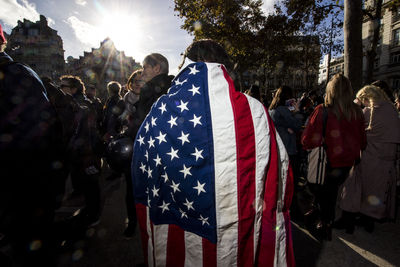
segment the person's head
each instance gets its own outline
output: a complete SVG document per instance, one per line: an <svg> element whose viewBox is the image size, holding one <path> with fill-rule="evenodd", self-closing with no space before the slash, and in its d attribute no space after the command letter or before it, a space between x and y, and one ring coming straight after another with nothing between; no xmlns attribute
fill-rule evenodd
<svg viewBox="0 0 400 267"><path fill-rule="evenodd" d="M341 120L342 114L349 122L351 118L355 118L359 115L359 111L353 102L354 98L353 91L350 80L342 74L338 73L339 74L334 75L327 85L324 103L326 107L330 107L337 118Z"/></svg>
<svg viewBox="0 0 400 267"><path fill-rule="evenodd" d="M0 52L4 52L4 51L6 47L7 41L4 35L4 34L1 24L0 25Z"/></svg>
<svg viewBox="0 0 400 267"><path fill-rule="evenodd" d="M142 78L143 69L140 69L133 72L128 79L127 84L127 86L128 90L133 91L134 94L139 95L141 87L145 84L145 82Z"/></svg>
<svg viewBox="0 0 400 267"><path fill-rule="evenodd" d="M252 84L249 90L249 95L255 98L260 101L261 101L261 97L260 90L259 86L255 84Z"/></svg>
<svg viewBox="0 0 400 267"><path fill-rule="evenodd" d="M88 84L90 85L85 86L85 92L84 92L87 97L91 99L95 98L96 96L96 87L92 84Z"/></svg>
<svg viewBox="0 0 400 267"><path fill-rule="evenodd" d="M394 99L393 92L389 85L383 80L377 80L372 83L371 84L371 85L376 86L383 90L389 98L390 99L393 101Z"/></svg>
<svg viewBox="0 0 400 267"><path fill-rule="evenodd" d="M390 101L388 97L384 91L380 88L376 86L372 85L369 85L365 86L357 92L356 97L357 99L367 107L372 107L376 103L384 100L389 101Z"/></svg>
<svg viewBox="0 0 400 267"><path fill-rule="evenodd" d="M209 39L202 39L193 42L185 51L184 56L183 62L180 67L182 67L184 63L185 58L189 58L191 60L195 62L200 62L219 63L223 64L229 72L233 70L232 64L228 55L226 51L220 44L213 40Z"/></svg>
<svg viewBox="0 0 400 267"><path fill-rule="evenodd" d="M83 83L79 77L70 75L64 75L60 77L61 84L60 82L60 89L66 94L73 96L77 94L83 94L83 93L85 90L85 88Z"/></svg>
<svg viewBox="0 0 400 267"><path fill-rule="evenodd" d="M107 84L107 90L110 97L118 95L119 96L120 94L121 86L119 82L115 81L112 81Z"/></svg>
<svg viewBox="0 0 400 267"><path fill-rule="evenodd" d="M152 79L156 76L162 74L168 74L169 70L169 66L168 61L163 55L156 53L152 53L144 58L143 63L143 68L142 79L146 82L150 81Z"/></svg>
<svg viewBox="0 0 400 267"><path fill-rule="evenodd" d="M365 129L371 129L372 118L374 112L374 108L378 102L385 101L391 103L391 101L387 95L380 87L372 85L369 85L365 86L357 92L356 97L356 98L359 102L363 103L363 105L370 108L371 110L370 119L368 127Z"/></svg>
<svg viewBox="0 0 400 267"><path fill-rule="evenodd" d="M292 88L288 86L283 86L279 88L278 88L275 93L272 101L269 107L269 109L274 109L279 106L285 106L287 100L288 100L294 97L293 96Z"/></svg>

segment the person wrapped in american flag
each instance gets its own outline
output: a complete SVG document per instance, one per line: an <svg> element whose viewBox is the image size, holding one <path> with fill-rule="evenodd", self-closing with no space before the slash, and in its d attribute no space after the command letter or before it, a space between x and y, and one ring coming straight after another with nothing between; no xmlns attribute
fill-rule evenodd
<svg viewBox="0 0 400 267"><path fill-rule="evenodd" d="M264 106L253 98L236 91L229 73L231 64L225 50L213 40L194 41L186 50L185 56L192 61L175 77L167 94L160 97L153 105L136 136L132 164L132 179L145 261L148 266L295 266L294 261L291 234L289 212L293 191L293 179L287 153Z"/></svg>

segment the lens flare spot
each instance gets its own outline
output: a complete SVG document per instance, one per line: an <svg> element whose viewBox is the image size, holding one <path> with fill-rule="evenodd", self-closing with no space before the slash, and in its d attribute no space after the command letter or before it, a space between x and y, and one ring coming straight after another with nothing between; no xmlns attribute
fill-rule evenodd
<svg viewBox="0 0 400 267"><path fill-rule="evenodd" d="M54 161L52 164L52 168L56 170L61 169L63 166L62 162L58 161Z"/></svg>
<svg viewBox="0 0 400 267"><path fill-rule="evenodd" d="M332 130L330 133L331 137L336 138L337 138L341 135L340 134L339 130Z"/></svg>
<svg viewBox="0 0 400 267"><path fill-rule="evenodd" d="M374 206L378 206L381 202L379 198L374 195L369 195L367 199L369 204Z"/></svg>
<svg viewBox="0 0 400 267"><path fill-rule="evenodd" d="M72 255L72 259L73 261L77 261L81 259L83 256L83 251L80 249L79 249L75 251L74 252Z"/></svg>
<svg viewBox="0 0 400 267"><path fill-rule="evenodd" d="M33 241L32 241L29 247L31 251L35 251L39 250L42 246L42 242L39 240L35 240Z"/></svg>

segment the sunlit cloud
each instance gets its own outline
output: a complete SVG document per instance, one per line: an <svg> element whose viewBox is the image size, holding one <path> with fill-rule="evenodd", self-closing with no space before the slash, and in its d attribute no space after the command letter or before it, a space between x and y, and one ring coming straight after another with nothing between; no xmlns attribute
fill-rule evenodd
<svg viewBox="0 0 400 267"><path fill-rule="evenodd" d="M54 26L55 24L55 20L49 17L46 17L47 21L48 21L48 25L50 26Z"/></svg>
<svg viewBox="0 0 400 267"><path fill-rule="evenodd" d="M86 6L87 2L88 1L82 0L75 0L75 3L82 6Z"/></svg>
<svg viewBox="0 0 400 267"><path fill-rule="evenodd" d="M99 43L100 39L103 35L100 30L96 27L86 22L82 21L76 17L72 16L67 19L66 23L70 25L74 31L75 34L79 41L83 43L83 44L87 44L93 46L97 45ZM106 37L105 35L103 39Z"/></svg>
<svg viewBox="0 0 400 267"><path fill-rule="evenodd" d="M29 19L27 20L35 21L39 20L40 16L36 9L36 6L27 0L22 0L18 2L17 0L0 0L0 18L3 23L11 27L15 27L18 20Z"/></svg>

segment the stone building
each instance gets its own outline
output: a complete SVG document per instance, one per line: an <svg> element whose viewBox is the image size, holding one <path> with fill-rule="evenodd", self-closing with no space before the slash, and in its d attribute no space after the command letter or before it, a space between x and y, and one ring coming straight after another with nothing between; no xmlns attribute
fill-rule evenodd
<svg viewBox="0 0 400 267"><path fill-rule="evenodd" d="M33 22L25 19L22 21L18 21L17 26L13 28L11 33L8 37L8 43L6 51L15 61L22 62L28 65L33 69L41 76L47 76L55 79L64 72L65 63L64 58L63 42L57 31L49 27L45 16L41 15L39 21Z"/></svg>
<svg viewBox="0 0 400 267"><path fill-rule="evenodd" d="M400 7L393 9L388 6L394 0L383 0L382 14L380 22L380 39L377 48L377 55L374 62L373 80L384 80L395 90L400 90ZM377 24L376 21L371 20L369 17L365 16L363 22L362 34L364 51L369 46L370 46L373 35L373 31ZM375 8L376 0L368 0L365 6ZM366 61L364 56L363 66L364 76L366 69Z"/></svg>
<svg viewBox="0 0 400 267"><path fill-rule="evenodd" d="M70 57L67 58L66 71L64 73L78 76L87 84L94 85L97 89L97 95L103 100L107 98L107 93L106 86L109 81L117 81L124 85L132 72L142 66L131 57L127 57L123 51L118 51L111 39L107 38L101 42L99 48L92 48L90 52L84 52L84 55L79 57L78 59Z"/></svg>

